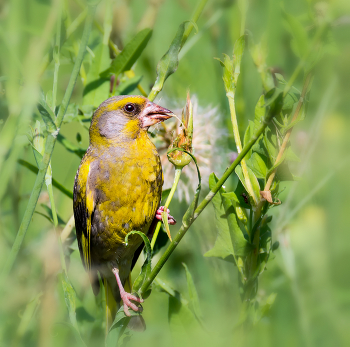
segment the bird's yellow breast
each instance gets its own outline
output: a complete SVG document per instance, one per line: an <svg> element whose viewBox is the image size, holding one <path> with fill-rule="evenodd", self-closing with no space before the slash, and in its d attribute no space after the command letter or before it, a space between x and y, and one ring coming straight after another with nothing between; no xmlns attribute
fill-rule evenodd
<svg viewBox="0 0 350 347"><path fill-rule="evenodd" d="M134 229L146 233L154 217L160 202L163 180L160 159L155 147L148 137L146 131L141 131L136 139L126 144L117 144L113 146L90 147L82 162L78 175L78 188L92 190L90 194L94 200L94 208L91 221L91 257L94 262L101 262L110 260L117 255L119 257L125 246L123 245L126 234ZM90 192L86 191L84 195L88 196Z"/></svg>

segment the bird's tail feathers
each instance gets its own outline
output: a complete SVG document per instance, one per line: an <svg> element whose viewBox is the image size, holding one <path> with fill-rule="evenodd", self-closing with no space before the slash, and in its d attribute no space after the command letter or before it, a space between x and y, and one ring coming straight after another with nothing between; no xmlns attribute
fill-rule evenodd
<svg viewBox="0 0 350 347"><path fill-rule="evenodd" d="M115 317L120 305L119 304L116 300L113 293L113 289L109 283L107 279L104 279L105 296L106 300L106 334L107 334L115 318Z"/></svg>

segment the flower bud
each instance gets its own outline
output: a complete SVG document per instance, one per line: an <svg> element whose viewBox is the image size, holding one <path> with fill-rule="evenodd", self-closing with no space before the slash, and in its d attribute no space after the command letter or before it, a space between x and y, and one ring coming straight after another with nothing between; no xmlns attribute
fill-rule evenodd
<svg viewBox="0 0 350 347"><path fill-rule="evenodd" d="M190 163L192 159L190 155L182 151L178 150L170 151L175 148L180 148L192 154L192 149L193 127L193 109L189 94L188 92L186 106L182 113L182 126L178 135L171 144L167 155L170 162L177 168L182 168Z"/></svg>

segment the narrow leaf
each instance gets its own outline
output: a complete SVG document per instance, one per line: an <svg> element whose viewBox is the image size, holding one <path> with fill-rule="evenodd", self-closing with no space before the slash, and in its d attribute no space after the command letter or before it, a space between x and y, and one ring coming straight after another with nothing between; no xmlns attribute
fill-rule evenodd
<svg viewBox="0 0 350 347"><path fill-rule="evenodd" d="M151 37L152 33L152 29L144 29L137 34L125 47L121 52L113 61L109 69L103 71L100 75L101 77L105 77L109 76L113 73L116 77L121 73L125 71L130 70L134 64L140 56L147 45L148 42Z"/></svg>
<svg viewBox="0 0 350 347"><path fill-rule="evenodd" d="M156 93L162 90L165 80L172 74L177 70L178 64L178 55L180 51L183 37L185 29L186 22L182 22L179 27L175 37L172 42L168 50L165 54L160 60L157 66L157 77L151 93L151 95L154 90Z"/></svg>
<svg viewBox="0 0 350 347"><path fill-rule="evenodd" d="M97 108L104 100L108 98L109 94L110 84L110 79L106 77L100 77L100 73L108 68L110 64L109 50L108 45L106 45L101 42L94 50L95 57L94 57L87 76L87 83L84 89L83 96L83 105L92 105Z"/></svg>
<svg viewBox="0 0 350 347"><path fill-rule="evenodd" d="M254 248L245 238L238 224L234 207L229 199L223 196L225 192L224 188L221 188L219 192L212 200L214 208L216 224L218 232L217 238L213 248L203 255L207 257L217 257L230 261L230 259L225 259L231 255L238 256L245 256ZM214 174L211 174L209 180L209 186L210 188L214 187L218 180Z"/></svg>
<svg viewBox="0 0 350 347"><path fill-rule="evenodd" d="M203 315L200 307L198 295L192 276L186 264L182 263L185 269L186 273L187 285L189 294L190 302L190 306L192 309L199 322L202 322Z"/></svg>
<svg viewBox="0 0 350 347"><path fill-rule="evenodd" d="M137 278L135 280L132 288L134 292L138 292L144 282L151 272L151 267L152 251L150 243L148 237L143 233L139 231L132 231L127 234L125 238L125 243L127 244L128 243L128 239L130 235L135 234L139 235L143 240L145 244L146 250L146 258L144 263L142 266L141 271ZM146 297L146 295L143 296Z"/></svg>

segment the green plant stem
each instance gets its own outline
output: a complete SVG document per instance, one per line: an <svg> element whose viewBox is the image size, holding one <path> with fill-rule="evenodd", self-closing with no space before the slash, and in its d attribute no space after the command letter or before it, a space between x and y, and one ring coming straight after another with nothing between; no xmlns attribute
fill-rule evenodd
<svg viewBox="0 0 350 347"><path fill-rule="evenodd" d="M194 27L194 26L191 22L196 23L198 20L208 0L201 0L198 4L194 11L193 16L192 14L191 20L184 33L181 45L181 49L185 43L186 42Z"/></svg>
<svg viewBox="0 0 350 347"><path fill-rule="evenodd" d="M51 181L48 185L47 183L47 188L50 202L52 215L54 224L55 229L58 225L58 220L57 213L54 200L53 189L53 188Z"/></svg>
<svg viewBox="0 0 350 347"><path fill-rule="evenodd" d="M173 184L170 192L167 198L166 202L164 206L164 212L162 213L168 213L166 212L170 204L176 190L182 171L182 168L176 168L175 171L174 183ZM152 238L151 245L152 251L153 249L160 230L162 222L160 220L157 224L155 231Z"/></svg>
<svg viewBox="0 0 350 347"><path fill-rule="evenodd" d="M190 34L193 29L194 25L197 21L202 12L204 7L206 4L208 0L201 0L195 9L194 13L191 18L190 22L183 34L180 50L178 51L179 54L183 46L186 42ZM159 93L163 88L163 85L166 79L165 77L165 79L161 85L157 86L157 88L156 89L154 85L148 96L149 101L154 101L154 100Z"/></svg>
<svg viewBox="0 0 350 347"><path fill-rule="evenodd" d="M234 94L229 96L228 97L230 110L232 126L233 126L234 139L236 144L238 155L242 150L242 145L239 132L237 118L235 109L235 105ZM246 184L247 189L249 194L253 199L255 206L258 202L259 198L255 196L251 181L250 180L247 166L245 160L246 159L242 159L241 164L242 170ZM237 81L234 82L237 83Z"/></svg>
<svg viewBox="0 0 350 347"><path fill-rule="evenodd" d="M74 214L73 214L68 221L63 229L61 233L61 241L63 244L68 237L72 231L74 227L75 223L74 216Z"/></svg>
<svg viewBox="0 0 350 347"><path fill-rule="evenodd" d="M45 150L42 161L40 165L38 174L22 220L22 222L9 255L8 255L6 263L3 269L2 275L6 277L9 273L16 258L32 218L46 175L47 170L56 141L58 131L49 134L46 141ZM80 47L67 88L60 107L56 120L56 124L57 128L60 128L64 118L81 66L90 34L95 10L95 6L89 6Z"/></svg>
<svg viewBox="0 0 350 347"><path fill-rule="evenodd" d="M53 57L55 64L54 71L53 86L52 99L52 103L51 107L54 113L55 113L56 104L57 92L58 79L58 75L60 64L60 52L61 30L61 18L62 10L60 5L59 12L59 13L57 17L56 36L55 41L55 46L53 52Z"/></svg>
<svg viewBox="0 0 350 347"><path fill-rule="evenodd" d="M304 104L305 99L309 86L312 76L311 72L310 74L309 72L305 79L301 95L296 108L293 116L291 122L292 123L297 120L298 117L303 104ZM286 133L281 146L278 154L276 158L275 164L279 162L283 156L288 144L291 133L293 129L293 127L291 127ZM270 190L272 183L277 171L277 168L272 171L264 188L265 192L266 191Z"/></svg>
<svg viewBox="0 0 350 347"><path fill-rule="evenodd" d="M53 178L52 179L52 183L54 187L55 187L68 197L71 199L73 199L73 193L67 189ZM39 169L35 166L26 161L22 160L23 159L18 159L17 162L21 165L27 168L31 171L36 174L39 172Z"/></svg>
<svg viewBox="0 0 350 347"><path fill-rule="evenodd" d="M311 54L315 49L318 42L327 27L327 24L322 24L318 29L308 49L305 54L299 62L291 77L285 87L283 93L284 98L288 93L293 85L296 79L304 67L308 59Z"/></svg>
<svg viewBox="0 0 350 347"><path fill-rule="evenodd" d="M141 294L145 292L149 287L162 268L185 234L189 228L198 217L203 211L217 193L228 178L234 171L237 166L256 142L264 131L268 124L271 120L276 115L272 113L269 113L262 122L262 124L260 127L238 155L236 159L225 172L214 187L211 189L207 195L201 202L195 210L192 217L188 220L182 222L182 225L173 240L155 266L145 282L143 284L140 290Z"/></svg>

